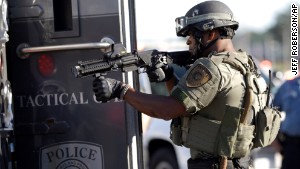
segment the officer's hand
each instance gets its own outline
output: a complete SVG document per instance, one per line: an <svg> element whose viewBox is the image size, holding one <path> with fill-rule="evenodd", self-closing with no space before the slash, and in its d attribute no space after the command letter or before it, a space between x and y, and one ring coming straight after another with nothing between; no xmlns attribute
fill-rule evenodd
<svg viewBox="0 0 300 169"><path fill-rule="evenodd" d="M155 67L150 68L147 72L150 82L164 82L170 80L173 76L173 72L174 72L172 67L168 65L164 65L162 66L157 68Z"/></svg>
<svg viewBox="0 0 300 169"><path fill-rule="evenodd" d="M93 82L93 90L95 94L97 102L98 101L106 102L108 101L115 98L124 99L120 97L122 97L124 96L126 92L129 87L130 86L126 84L117 80L108 78L96 78Z"/></svg>

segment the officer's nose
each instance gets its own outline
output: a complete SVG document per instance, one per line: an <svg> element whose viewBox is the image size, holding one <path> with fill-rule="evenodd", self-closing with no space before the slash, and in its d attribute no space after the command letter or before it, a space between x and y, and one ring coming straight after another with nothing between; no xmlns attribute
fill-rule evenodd
<svg viewBox="0 0 300 169"><path fill-rule="evenodd" d="M190 35L187 39L186 44L189 45L191 44Z"/></svg>

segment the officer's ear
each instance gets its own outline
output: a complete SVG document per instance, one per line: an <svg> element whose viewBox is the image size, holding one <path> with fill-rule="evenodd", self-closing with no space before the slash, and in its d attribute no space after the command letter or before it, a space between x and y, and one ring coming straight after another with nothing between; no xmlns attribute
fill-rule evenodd
<svg viewBox="0 0 300 169"><path fill-rule="evenodd" d="M208 41L211 41L215 39L219 38L220 34L219 30L215 29L211 30L208 32Z"/></svg>

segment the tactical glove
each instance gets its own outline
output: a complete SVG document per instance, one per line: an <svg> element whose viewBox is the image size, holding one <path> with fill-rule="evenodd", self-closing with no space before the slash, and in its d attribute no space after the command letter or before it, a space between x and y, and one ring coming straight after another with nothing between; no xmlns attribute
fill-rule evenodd
<svg viewBox="0 0 300 169"><path fill-rule="evenodd" d="M129 85L114 79L108 78L96 78L93 82L93 90L95 94L96 98L97 101L106 102L112 99L116 98L123 99L123 98L129 87Z"/></svg>
<svg viewBox="0 0 300 169"><path fill-rule="evenodd" d="M151 54L151 63L150 68L147 69L147 72L150 82L160 82L167 81L171 79L173 75L173 68L169 65L168 64L167 59L169 59L165 55L161 53L156 50L153 50Z"/></svg>
<svg viewBox="0 0 300 169"><path fill-rule="evenodd" d="M154 67L148 70L147 72L150 82L164 82L170 80L173 76L173 72L174 72L172 67L168 65L163 65L163 66L158 68Z"/></svg>

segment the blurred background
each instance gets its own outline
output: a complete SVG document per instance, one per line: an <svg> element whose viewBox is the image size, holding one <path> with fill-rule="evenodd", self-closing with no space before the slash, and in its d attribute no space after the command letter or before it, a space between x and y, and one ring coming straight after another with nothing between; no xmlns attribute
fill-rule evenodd
<svg viewBox="0 0 300 169"><path fill-rule="evenodd" d="M296 77L290 72L291 66L290 67L291 27L291 4L296 3L299 8L300 2L295 0L245 0L241 1L231 0L220 0L229 6L234 14L236 19L239 23L239 27L233 40L236 48L245 51L256 59L262 71L268 72L269 69L272 70L272 82L273 86L272 93L275 94L277 89L284 81ZM143 0L137 0L136 5L137 39L138 43L138 50L143 50L156 49L160 51L176 51L187 50L186 38L177 37L175 31L175 17L184 16L189 9L202 1L196 0L153 0L149 1ZM280 168L281 160L281 156L271 148L268 147L260 150L254 151L253 155L255 158L255 169ZM153 93L163 94L167 94L162 84L152 84L151 87ZM148 121L144 132L147 132L147 128L151 128L151 117Z"/></svg>

